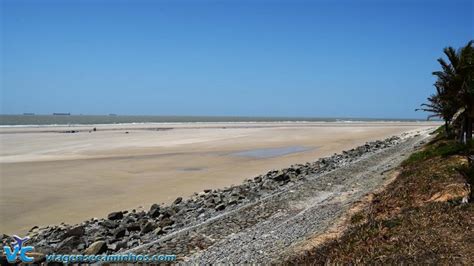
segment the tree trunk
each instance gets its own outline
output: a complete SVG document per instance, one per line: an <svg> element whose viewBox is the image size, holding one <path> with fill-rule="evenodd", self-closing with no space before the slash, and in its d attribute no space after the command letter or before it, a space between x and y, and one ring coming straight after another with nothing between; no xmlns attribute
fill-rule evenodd
<svg viewBox="0 0 474 266"><path fill-rule="evenodd" d="M465 115L464 115L460 124L460 128L458 132L458 142L461 143L465 143L464 141L465 137L466 127L466 120L467 120Z"/></svg>
<svg viewBox="0 0 474 266"><path fill-rule="evenodd" d="M449 121L447 120L445 120L445 124L444 127L445 125L445 130L446 138L448 138L449 140L450 136Z"/></svg>
<svg viewBox="0 0 474 266"><path fill-rule="evenodd" d="M472 126L473 122L472 117L469 116L469 113L468 116L466 118L467 123L466 128L466 142L468 142L472 140L472 132L473 128Z"/></svg>
<svg viewBox="0 0 474 266"><path fill-rule="evenodd" d="M472 128L472 124L470 121L469 112L465 112L462 129L462 140L461 142L465 144L471 139L472 139L472 131L471 126Z"/></svg>
<svg viewBox="0 0 474 266"><path fill-rule="evenodd" d="M466 142L468 142L472 140L473 120L473 106L471 105L467 105L466 112Z"/></svg>

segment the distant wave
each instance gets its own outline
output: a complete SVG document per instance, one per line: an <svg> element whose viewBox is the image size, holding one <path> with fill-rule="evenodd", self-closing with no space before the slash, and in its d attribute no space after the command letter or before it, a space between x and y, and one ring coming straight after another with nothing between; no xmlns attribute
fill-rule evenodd
<svg viewBox="0 0 474 266"><path fill-rule="evenodd" d="M201 116L104 116L82 115L59 116L55 115L0 115L0 127L11 127L15 126L22 127L49 126L67 126L98 125L108 125L112 124L117 125L124 125L157 124L164 125L169 124L192 123L255 123L268 122L288 123L335 122L351 123L362 122L395 122L422 121L414 119L397 119L349 118L320 118L316 117L312 118L302 117L229 117L225 116L221 117Z"/></svg>

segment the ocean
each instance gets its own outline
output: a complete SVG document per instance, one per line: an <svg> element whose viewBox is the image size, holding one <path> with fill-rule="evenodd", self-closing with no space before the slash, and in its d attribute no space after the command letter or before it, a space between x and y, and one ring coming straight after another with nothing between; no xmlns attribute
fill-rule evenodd
<svg viewBox="0 0 474 266"><path fill-rule="evenodd" d="M346 121L350 122L363 121L420 121L415 119L386 119L364 118L332 118L310 117L256 117L234 116L161 116L109 115L29 115L0 115L0 125L5 126L34 125L54 125L109 124L145 123L175 123L198 122L270 122L293 121L324 122Z"/></svg>

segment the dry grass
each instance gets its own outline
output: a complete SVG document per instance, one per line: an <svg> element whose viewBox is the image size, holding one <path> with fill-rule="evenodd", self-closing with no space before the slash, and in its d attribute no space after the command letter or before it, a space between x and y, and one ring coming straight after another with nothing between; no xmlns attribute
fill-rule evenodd
<svg viewBox="0 0 474 266"><path fill-rule="evenodd" d="M419 264L423 263L460 264L474 265L474 203L461 204L462 198L468 196L470 192L466 174L467 162L466 157L456 154L464 154L470 150L457 146L451 146L452 143L438 139L421 151L424 156L416 155L404 163L400 175L385 190L375 195L368 208L353 215L351 219L353 224L346 234L336 240L331 241L309 251L305 255L292 258L287 263L325 264L330 263L362 263L367 264L404 263Z"/></svg>

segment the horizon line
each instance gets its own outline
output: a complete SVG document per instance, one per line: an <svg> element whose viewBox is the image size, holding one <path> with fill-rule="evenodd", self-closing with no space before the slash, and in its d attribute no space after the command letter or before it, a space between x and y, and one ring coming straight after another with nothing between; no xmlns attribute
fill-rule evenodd
<svg viewBox="0 0 474 266"><path fill-rule="evenodd" d="M270 115L204 115L186 115L152 114L119 114L115 113L101 114L87 114L62 112L44 113L24 112L26 113L0 113L1 116L12 116L16 115L21 116L57 116L61 117L86 116L99 116L122 117L131 117L135 116L140 117L201 117L224 118L276 118L299 119L355 119L361 119L384 120L384 119L391 120L414 120L441 121L441 119L434 119L420 118L382 117L372 117L350 116L300 116ZM59 114L66 114L64 115L57 115Z"/></svg>

